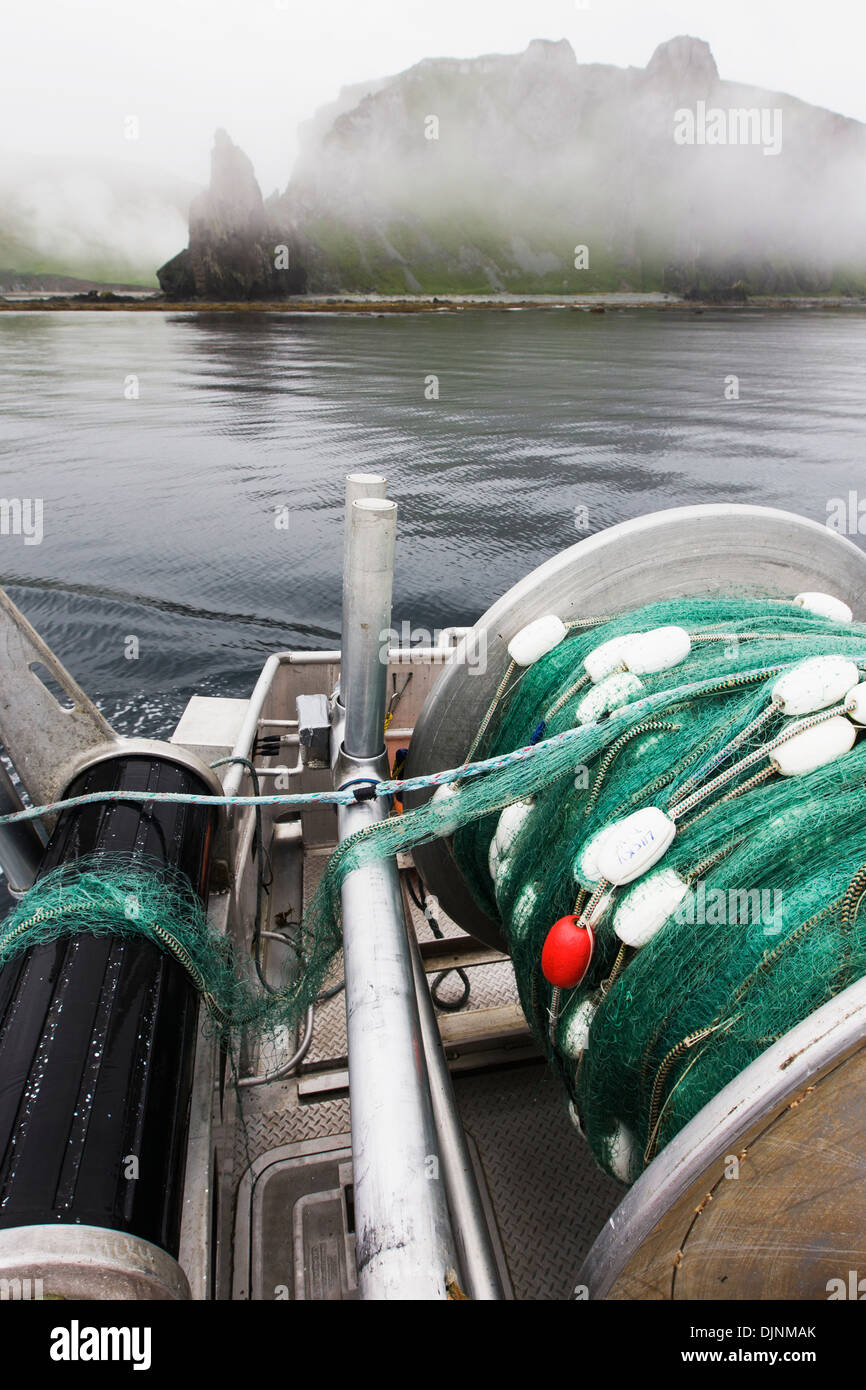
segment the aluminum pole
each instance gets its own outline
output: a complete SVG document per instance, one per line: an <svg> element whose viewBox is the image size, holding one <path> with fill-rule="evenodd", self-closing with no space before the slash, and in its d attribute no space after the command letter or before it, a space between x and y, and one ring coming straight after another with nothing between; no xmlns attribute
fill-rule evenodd
<svg viewBox="0 0 866 1390"><path fill-rule="evenodd" d="M342 887L344 960L358 1279L362 1299L441 1300L448 1298L447 1277L458 1265L431 1097L396 862L393 856L353 871ZM380 801L338 808L340 840L387 814ZM352 776L377 775L375 763L340 764Z"/></svg>
<svg viewBox="0 0 866 1390"><path fill-rule="evenodd" d="M447 1279L457 1264L435 1124L396 859L392 855L351 872L342 886L343 936L358 1282L363 1299L447 1299ZM335 785L381 779L388 773L384 734L387 663L380 658L390 620L397 504L374 498L352 500L346 540L347 607L343 619L342 672L348 679L348 706L335 709L334 738L341 741L334 768ZM386 818L388 806L378 799L338 808L339 841Z"/></svg>
<svg viewBox="0 0 866 1390"><path fill-rule="evenodd" d="M45 847L45 840L36 822L28 821L0 828L0 862L11 893L15 896L22 894L33 884ZM13 814L23 809L23 802L4 766L0 761L0 815Z"/></svg>
<svg viewBox="0 0 866 1390"><path fill-rule="evenodd" d="M501 1300L505 1296L474 1169L456 1103L451 1076L443 1050L439 1029L417 943L410 925L407 930L418 1002L422 1038L429 1077L434 1116L443 1165L443 1172L460 1265L467 1286L466 1291L472 1299L482 1301Z"/></svg>
<svg viewBox="0 0 866 1390"><path fill-rule="evenodd" d="M345 749L351 757L366 759L377 758L385 748L384 728L387 674L397 510L396 502L378 498L362 498L351 503L346 546L346 609L343 616L343 641L340 677L345 680L346 722Z"/></svg>
<svg viewBox="0 0 866 1390"><path fill-rule="evenodd" d="M352 507L354 502L366 498L384 499L386 495L386 480L384 476L372 473L353 473L346 476L344 527L344 560L342 602L342 650L346 649L346 625L350 610L349 595L352 587L350 577L352 567L350 539L352 532ZM345 707L348 689L349 672L341 668L340 690L338 696L339 703Z"/></svg>
<svg viewBox="0 0 866 1390"><path fill-rule="evenodd" d="M370 498L382 499L386 498L387 482L385 476L373 473L358 472L346 475L345 510L345 527L348 532L352 505L355 501ZM348 566L347 562L344 566L344 578Z"/></svg>

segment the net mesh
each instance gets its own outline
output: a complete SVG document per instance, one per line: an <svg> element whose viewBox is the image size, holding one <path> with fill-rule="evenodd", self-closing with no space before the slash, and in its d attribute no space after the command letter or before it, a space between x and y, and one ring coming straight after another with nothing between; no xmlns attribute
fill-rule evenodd
<svg viewBox="0 0 866 1390"><path fill-rule="evenodd" d="M782 1034L865 972L866 926L857 915L866 859L866 741L836 761L801 777L774 776L765 757L750 763L682 819L663 863L689 884L689 892L646 946L624 951L612 925L617 906L633 888L619 888L596 926L596 948L583 984L566 997L551 1029L552 990L541 972L541 949L550 926L588 897L595 886L574 871L582 849L602 828L644 806L670 809L678 797L744 760L795 721L767 712L775 676L809 657L836 653L861 662L866 656L866 628L832 623L778 602L698 599L655 604L591 631L577 632L520 676L492 721L486 752L497 752L527 741L543 716L572 688L587 653L611 636L680 624L693 635L690 657L673 669L642 677L641 698L603 718L588 735L571 770L534 795L532 808L492 879L487 857L498 818L488 815L454 836L453 852L480 906L501 922L511 950L524 1010L563 1081L572 1111L602 1168L629 1182L699 1109ZM569 696L544 728L549 736L572 724L586 687Z"/></svg>
<svg viewBox="0 0 866 1390"><path fill-rule="evenodd" d="M733 598L680 598L572 630L559 646L505 684L480 741L490 770L452 783L448 793L364 828L337 847L300 927L285 978L271 994L261 991L249 960L212 927L188 883L147 866L102 859L61 868L39 880L0 928L0 965L21 950L71 931L145 936L173 954L191 974L220 1033L274 1039L296 1025L321 988L341 941L340 889L348 873L372 861L445 836L477 904L500 924L510 949L524 1012L563 1083L571 1109L602 1167L625 1182L633 1181L662 1145L773 1041L866 971L866 926L857 910L866 884L866 740L828 766L795 778L775 775L765 757L738 767L791 723L768 705L776 676L808 657L838 653L866 665L866 627L831 622L779 601ZM574 871L583 849L602 828L643 806L671 808L679 796L734 768L724 787L683 816L663 863L688 885L688 893L646 946L624 950L613 926L616 909L632 887L618 888L595 926L596 943L588 974L577 989L556 998L541 969L542 946L552 924L584 903L595 887ZM643 676L627 703L586 724L575 724L578 708L592 687L582 680L584 658L605 640L670 624L682 625L692 636L691 654L675 668ZM491 876L490 849L502 810L519 800L532 806ZM536 738L531 755L516 756Z"/></svg>
<svg viewBox="0 0 866 1390"><path fill-rule="evenodd" d="M228 1040L255 1039L276 1045L286 1029L294 1029L315 995L339 943L324 936L314 943L305 929L294 937L281 982L267 993L256 977L252 955L246 955L213 925L185 875L148 862L110 854L97 854L62 865L41 877L0 926L0 968L26 948L48 945L65 935L82 934L148 939L174 957L187 972L201 995L213 1030Z"/></svg>

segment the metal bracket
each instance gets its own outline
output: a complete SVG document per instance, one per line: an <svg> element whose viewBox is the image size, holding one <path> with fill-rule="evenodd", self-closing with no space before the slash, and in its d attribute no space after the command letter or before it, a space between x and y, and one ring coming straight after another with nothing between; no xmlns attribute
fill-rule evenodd
<svg viewBox="0 0 866 1390"><path fill-rule="evenodd" d="M2 589L0 589L0 739L34 805L55 801L67 781L66 770L72 761L93 746L117 739L114 731ZM69 707L64 707L36 672L40 666L69 700Z"/></svg>

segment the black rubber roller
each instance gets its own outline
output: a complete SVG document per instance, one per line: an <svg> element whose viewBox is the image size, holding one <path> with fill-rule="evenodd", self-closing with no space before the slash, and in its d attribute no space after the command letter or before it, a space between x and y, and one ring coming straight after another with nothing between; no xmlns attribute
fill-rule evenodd
<svg viewBox="0 0 866 1390"><path fill-rule="evenodd" d="M105 1227L145 1239L177 1257L198 1008L197 991L180 964L146 940L80 934L25 951L0 971L0 1228L66 1223ZM217 813L216 808L120 801L61 812L44 854L39 875L84 856L105 853L182 871L204 904ZM181 753L132 753L121 747L80 772L66 790L67 796L114 789L212 794L216 787Z"/></svg>

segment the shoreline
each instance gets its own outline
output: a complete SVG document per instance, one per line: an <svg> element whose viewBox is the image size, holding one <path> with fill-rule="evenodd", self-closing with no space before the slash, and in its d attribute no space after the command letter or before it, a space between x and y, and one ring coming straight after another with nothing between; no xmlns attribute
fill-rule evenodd
<svg viewBox="0 0 866 1390"><path fill-rule="evenodd" d="M840 296L755 296L743 301L691 300L665 292L592 294L563 296L545 295L496 295L390 296L374 294L347 294L336 296L299 296L278 300L246 301L171 301L160 295L129 298L122 296L102 300L62 295L14 299L0 297L0 312L117 312L178 314L261 313L293 315L320 314L357 314L371 316L422 313L454 313L472 310L508 312L538 310L595 313L622 310L645 309L688 312L770 310L866 310L866 299Z"/></svg>

